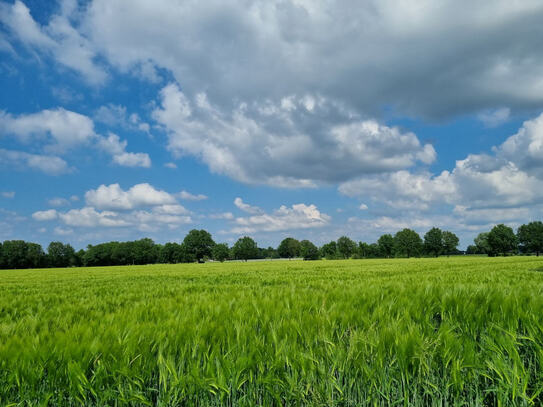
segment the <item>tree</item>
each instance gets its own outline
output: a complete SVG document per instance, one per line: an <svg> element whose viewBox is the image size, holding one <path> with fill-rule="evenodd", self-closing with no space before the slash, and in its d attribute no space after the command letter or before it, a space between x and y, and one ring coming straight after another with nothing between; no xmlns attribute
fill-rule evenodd
<svg viewBox="0 0 543 407"><path fill-rule="evenodd" d="M228 244L224 243L220 243L215 245L212 251L212 255L213 259L217 261L224 262L229 256L229 251Z"/></svg>
<svg viewBox="0 0 543 407"><path fill-rule="evenodd" d="M459 243L459 239L457 235L452 232L448 231L444 231L443 234L443 251L448 255L453 254L457 249L457 247Z"/></svg>
<svg viewBox="0 0 543 407"><path fill-rule="evenodd" d="M394 238L389 234L384 234L379 238L377 242L381 255L387 258L389 258L393 255L394 249Z"/></svg>
<svg viewBox="0 0 543 407"><path fill-rule="evenodd" d="M492 252L497 253L501 253L505 256L509 252L515 250L517 246L517 238L513 231L513 229L503 224L498 225L494 226L488 235L488 244Z"/></svg>
<svg viewBox="0 0 543 407"><path fill-rule="evenodd" d="M474 240L474 243L476 247L479 254L486 254L490 256L493 256L494 254L488 242L488 237L489 233L487 232L482 232L484 233L480 233Z"/></svg>
<svg viewBox="0 0 543 407"><path fill-rule="evenodd" d="M518 229L517 234L518 240L523 247L523 251L530 252L535 252L538 257L543 250L543 223L540 221L535 221L527 224L521 225Z"/></svg>
<svg viewBox="0 0 543 407"><path fill-rule="evenodd" d="M438 257L442 252L444 248L443 241L443 232L438 227L434 227L425 234L424 239L424 251L428 254Z"/></svg>
<svg viewBox="0 0 543 407"><path fill-rule="evenodd" d="M183 243L190 254L199 262L205 257L211 257L212 253L212 249L215 244L210 233L205 230L200 230L192 229L185 237Z"/></svg>
<svg viewBox="0 0 543 407"><path fill-rule="evenodd" d="M26 242L22 240L12 240L10 241L4 241L2 245L2 251L3 265L2 267L11 269L20 268L33 268L42 266L45 262L45 255L40 244Z"/></svg>
<svg viewBox="0 0 543 407"><path fill-rule="evenodd" d="M247 261L249 259L255 259L258 255L258 248L256 242L251 238L246 236L239 239L234 245L232 249L232 253L235 258Z"/></svg>
<svg viewBox="0 0 543 407"><path fill-rule="evenodd" d="M422 247L422 240L418 234L414 231L410 229L406 228L396 233L394 237L395 249L396 253L407 257L416 256L420 254Z"/></svg>
<svg viewBox="0 0 543 407"><path fill-rule="evenodd" d="M318 249L313 243L308 240L302 240L300 243L301 249L300 254L303 258L305 260L319 260L320 258L320 254Z"/></svg>
<svg viewBox="0 0 543 407"><path fill-rule="evenodd" d="M325 257L327 259L336 259L338 256L337 245L335 241L332 241L328 243L323 245L320 250L321 254L321 257Z"/></svg>
<svg viewBox="0 0 543 407"><path fill-rule="evenodd" d="M75 251L70 244L64 244L58 241L54 241L49 244L47 250L47 262L49 266L54 267L67 267L75 264Z"/></svg>
<svg viewBox="0 0 543 407"><path fill-rule="evenodd" d="M337 249L340 255L344 258L349 258L353 255L355 251L357 246L355 242L346 236L341 236L337 241Z"/></svg>
<svg viewBox="0 0 543 407"><path fill-rule="evenodd" d="M300 252L301 248L299 241L291 237L286 237L280 244L277 250L281 258L289 258L289 259L300 256Z"/></svg>

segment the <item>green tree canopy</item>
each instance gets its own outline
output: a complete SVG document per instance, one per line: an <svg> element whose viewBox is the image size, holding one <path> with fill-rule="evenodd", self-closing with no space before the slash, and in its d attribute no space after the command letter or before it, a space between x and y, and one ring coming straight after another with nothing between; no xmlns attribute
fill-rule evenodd
<svg viewBox="0 0 543 407"><path fill-rule="evenodd" d="M197 261L201 261L205 257L211 257L212 253L212 249L215 244L210 233L205 230L199 230L193 229L186 235L183 242L189 254L191 254Z"/></svg>
<svg viewBox="0 0 543 407"><path fill-rule="evenodd" d="M445 254L450 255L448 254L453 254L457 249L457 247L459 243L459 239L457 235L452 232L448 231L444 231L443 234L443 250Z"/></svg>
<svg viewBox="0 0 543 407"><path fill-rule="evenodd" d="M493 227L491 231L488 234L488 244L490 248L493 253L502 253L504 256L517 248L517 238L512 228L509 227L503 224L500 224Z"/></svg>
<svg viewBox="0 0 543 407"><path fill-rule="evenodd" d="M406 228L396 233L394 237L395 249L396 253L407 257L416 256L420 255L422 248L422 240L418 234L414 231L410 229Z"/></svg>
<svg viewBox="0 0 543 407"><path fill-rule="evenodd" d="M227 243L219 243L221 244L217 244L213 247L212 254L213 259L217 261L224 262L229 256L229 248Z"/></svg>
<svg viewBox="0 0 543 407"><path fill-rule="evenodd" d="M253 259L258 257L258 248L256 243L251 237L245 236L236 241L236 242L232 248L232 253L235 258L238 259L247 261L249 259Z"/></svg>
<svg viewBox="0 0 543 407"><path fill-rule="evenodd" d="M384 234L378 239L377 243L379 247L379 250L382 256L389 258L393 255L394 251L394 239L392 235L388 234Z"/></svg>
<svg viewBox="0 0 543 407"><path fill-rule="evenodd" d="M68 244L64 244L58 241L54 241L49 244L47 250L47 261L50 266L55 267L67 267L75 264L75 251L72 246Z"/></svg>
<svg viewBox="0 0 543 407"><path fill-rule="evenodd" d="M283 239L280 244L277 250L280 256L281 257L290 259L296 257L300 256L300 252L301 248L299 241L291 237L286 237L288 238Z"/></svg>
<svg viewBox="0 0 543 407"><path fill-rule="evenodd" d="M355 242L346 236L341 236L337 241L337 250L339 253L343 258L350 258L355 252L357 248L357 246Z"/></svg>
<svg viewBox="0 0 543 407"><path fill-rule="evenodd" d="M531 252L535 252L538 257L542 251L543 253L543 223L540 221L535 221L523 225L518 228L517 234L518 240L523 247L524 251Z"/></svg>
<svg viewBox="0 0 543 407"><path fill-rule="evenodd" d="M434 227L425 234L424 239L424 249L425 253L438 257L442 253L444 248L443 241L443 234L442 230L436 227Z"/></svg>
<svg viewBox="0 0 543 407"><path fill-rule="evenodd" d="M313 243L308 240L302 240L300 243L301 248L301 252L300 254L303 258L305 260L316 260L320 259L320 253L318 248Z"/></svg>
<svg viewBox="0 0 543 407"><path fill-rule="evenodd" d="M325 257L327 259L334 259L338 257L337 245L335 241L332 241L328 243L323 245L320 249L321 255L321 257Z"/></svg>

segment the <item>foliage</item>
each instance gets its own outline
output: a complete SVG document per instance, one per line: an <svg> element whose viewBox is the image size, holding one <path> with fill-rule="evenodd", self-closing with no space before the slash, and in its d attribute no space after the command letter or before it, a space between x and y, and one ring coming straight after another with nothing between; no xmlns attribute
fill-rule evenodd
<svg viewBox="0 0 543 407"><path fill-rule="evenodd" d="M337 250L340 255L344 258L349 258L354 254L357 247L356 243L352 240L346 236L341 236L337 241Z"/></svg>
<svg viewBox="0 0 543 407"><path fill-rule="evenodd" d="M452 232L448 231L444 231L443 234L443 252L448 255L450 254L454 254L455 251L457 251L457 247L459 243L459 239L457 235Z"/></svg>
<svg viewBox="0 0 543 407"><path fill-rule="evenodd" d="M487 232L482 232L474 239L474 243L477 249L478 253L482 254L486 254L490 256L493 256L492 250L488 242L488 237L489 233Z"/></svg>
<svg viewBox="0 0 543 407"><path fill-rule="evenodd" d="M508 253L515 250L517 246L517 238L512 228L509 227L503 224L500 224L493 227L489 233L487 238L490 249L493 253L502 253L504 256Z"/></svg>
<svg viewBox="0 0 543 407"><path fill-rule="evenodd" d="M303 258L305 260L316 260L320 259L320 253L318 248L313 243L308 240L302 240L300 243L301 251L300 249L300 254Z"/></svg>
<svg viewBox="0 0 543 407"><path fill-rule="evenodd" d="M519 243L522 245L522 250L526 252L535 252L538 257L543 250L543 222L539 221L535 221L524 225L522 225L518 228L517 235Z"/></svg>
<svg viewBox="0 0 543 407"><path fill-rule="evenodd" d="M1 271L0 283L0 405L5 406L300 406L504 406L542 406L543 348L543 273L537 272L543 262L535 257L464 257L429 259L353 260L319 262L285 261L247 263L163 265L33 271Z"/></svg>
<svg viewBox="0 0 543 407"><path fill-rule="evenodd" d="M384 257L389 258L393 256L394 252L394 239L392 235L388 234L384 234L379 238L377 242L379 249L380 255Z"/></svg>
<svg viewBox="0 0 543 407"><path fill-rule="evenodd" d="M249 259L253 259L257 258L259 253L258 248L256 242L251 238L246 236L237 240L232 249L232 254L234 258L247 261Z"/></svg>
<svg viewBox="0 0 543 407"><path fill-rule="evenodd" d="M301 246L299 241L291 237L286 237L288 238L283 239L277 249L279 256L283 258L287 258L291 259L300 256Z"/></svg>
<svg viewBox="0 0 543 407"><path fill-rule="evenodd" d="M193 229L186 235L183 242L189 254L191 254L197 261L201 261L205 257L212 257L212 249L215 244L210 233L205 230L199 230Z"/></svg>
<svg viewBox="0 0 543 407"><path fill-rule="evenodd" d="M321 255L321 257L323 257L330 260L332 259L336 259L339 257L337 247L336 241L332 241L328 243L323 245L320 249Z"/></svg>
<svg viewBox="0 0 543 407"><path fill-rule="evenodd" d="M422 250L423 245L422 240L418 234L414 231L410 229L406 228L396 233L394 237L394 241L395 251L397 255L402 256L410 257L415 256L419 256Z"/></svg>
<svg viewBox="0 0 543 407"><path fill-rule="evenodd" d="M229 256L229 249L228 244L224 243L220 243L215 245L212 250L212 255L213 259L217 261L224 262Z"/></svg>
<svg viewBox="0 0 543 407"><path fill-rule="evenodd" d="M438 228L434 227L427 232L424 237L424 249L425 253L438 257L442 253L444 249L443 238L443 232Z"/></svg>

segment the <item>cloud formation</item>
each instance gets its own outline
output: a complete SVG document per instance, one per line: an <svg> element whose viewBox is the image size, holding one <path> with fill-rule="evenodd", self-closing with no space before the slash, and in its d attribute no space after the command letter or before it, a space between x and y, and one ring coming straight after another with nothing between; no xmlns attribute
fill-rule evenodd
<svg viewBox="0 0 543 407"><path fill-rule="evenodd" d="M242 104L226 114L210 103L205 94L199 93L193 101L189 100L176 84L171 83L160 91L160 106L154 110L153 117L168 131L168 148L177 156L188 154L198 157L214 172L227 175L239 181L287 187L301 187L314 186L319 182L345 181L358 175L396 170L413 166L418 162L429 164L435 160L436 154L431 144L422 145L414 134L380 124L373 120L362 120L338 104L321 97L306 96L299 98L291 96L277 104L270 101L250 105Z"/></svg>

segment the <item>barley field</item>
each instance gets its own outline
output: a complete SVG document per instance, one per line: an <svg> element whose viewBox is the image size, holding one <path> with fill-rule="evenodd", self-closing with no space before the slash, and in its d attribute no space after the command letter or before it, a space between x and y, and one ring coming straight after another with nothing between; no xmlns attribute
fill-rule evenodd
<svg viewBox="0 0 543 407"><path fill-rule="evenodd" d="M357 260L304 262L293 261L0 271L0 406L427 406L537 406L543 404L543 259L532 257L487 258L482 256L426 259Z"/></svg>

